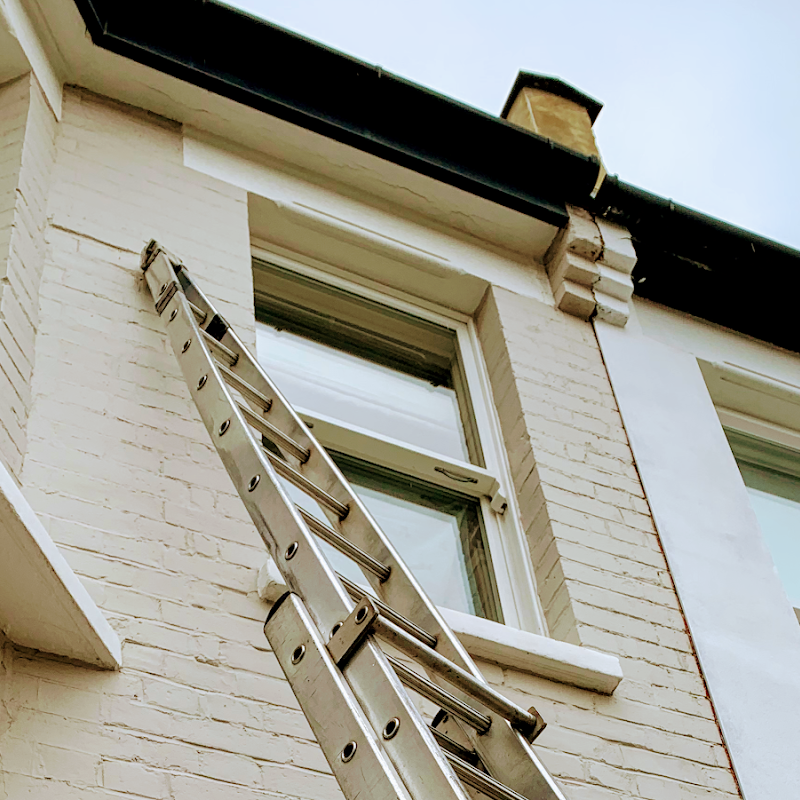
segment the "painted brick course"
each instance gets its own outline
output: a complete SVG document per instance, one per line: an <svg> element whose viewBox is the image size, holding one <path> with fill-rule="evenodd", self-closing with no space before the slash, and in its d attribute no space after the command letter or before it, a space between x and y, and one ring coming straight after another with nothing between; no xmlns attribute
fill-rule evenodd
<svg viewBox="0 0 800 800"><path fill-rule="evenodd" d="M477 318L484 349L545 614L552 636L619 656L625 678L612 697L595 697L525 675L504 670L503 685L521 703L534 701L551 724L541 746L545 763L568 784L573 797L713 798L739 795L640 483L591 324L504 289L492 287Z"/></svg>
<svg viewBox="0 0 800 800"><path fill-rule="evenodd" d="M39 287L42 274L47 201L54 154L55 120L33 75L27 74L0 87L0 279L0 427L0 460L18 480L27 444L26 429L31 400L30 385L34 362L34 347L38 318Z"/></svg>
<svg viewBox="0 0 800 800"><path fill-rule="evenodd" d="M123 641L123 669L115 674L86 669L0 644L0 798L227 800L286 797L333 800L341 795L260 629L266 610L254 591L264 551L216 457L186 391L139 273L138 253L151 235L181 256L245 338L255 338L246 193L183 167L179 125L76 89L66 89L51 190L27 447L21 478L26 496ZM491 290L478 321L548 622L555 636L620 656L626 678L610 698L486 663L486 676L521 705L536 705L551 724L536 748L572 799L729 800L737 794L590 325L505 290Z"/></svg>

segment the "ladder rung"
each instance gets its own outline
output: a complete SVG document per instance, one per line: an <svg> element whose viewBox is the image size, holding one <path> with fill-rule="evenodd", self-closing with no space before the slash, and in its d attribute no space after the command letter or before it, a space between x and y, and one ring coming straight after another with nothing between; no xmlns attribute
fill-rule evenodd
<svg viewBox="0 0 800 800"><path fill-rule="evenodd" d="M264 413L269 412L272 406L272 400L268 398L261 393L226 367L220 364L218 367L225 381L231 386L241 393L245 397L249 399L262 408Z"/></svg>
<svg viewBox="0 0 800 800"><path fill-rule="evenodd" d="M199 324L204 324L208 317L208 314L200 309L200 308L190 301L187 300L192 311L198 321Z"/></svg>
<svg viewBox="0 0 800 800"><path fill-rule="evenodd" d="M425 697L446 711L470 725L481 734L486 733L491 725L491 719L485 715L477 711L448 692L417 673L395 658L387 656L402 683Z"/></svg>
<svg viewBox="0 0 800 800"><path fill-rule="evenodd" d="M437 646L437 638L400 614L373 595L365 591L355 583L337 572L340 580L352 598L357 602L368 596L381 613L410 635L432 648Z"/></svg>
<svg viewBox="0 0 800 800"><path fill-rule="evenodd" d="M290 481L298 488L305 492L334 513L338 515L340 519L344 519L349 511L349 507L335 499L332 495L326 492L269 450L262 448L279 475Z"/></svg>
<svg viewBox="0 0 800 800"><path fill-rule="evenodd" d="M475 752L467 749L451 738L437 729L432 725L428 725L429 729L442 749L462 760L475 766L479 763L479 758Z"/></svg>
<svg viewBox="0 0 800 800"><path fill-rule="evenodd" d="M466 784L472 787L493 800L527 800L523 796L466 762L443 747L443 753L453 768L457 776Z"/></svg>
<svg viewBox="0 0 800 800"><path fill-rule="evenodd" d="M220 356L227 360L229 366L235 365L238 360L239 356L204 330L201 329L201 333L206 343L210 345L215 354Z"/></svg>
<svg viewBox="0 0 800 800"><path fill-rule="evenodd" d="M438 674L449 683L465 692L492 711L505 718L531 742L544 726L540 719L510 701L486 684L427 646L385 617L379 615L373 623L376 634L415 660L426 669Z"/></svg>
<svg viewBox="0 0 800 800"><path fill-rule="evenodd" d="M292 453L301 463L305 463L310 456L310 451L306 448L300 445L275 426L255 413L247 406L239 402L237 405L248 423L260 433L270 439L274 440L277 445L281 446Z"/></svg>
<svg viewBox="0 0 800 800"><path fill-rule="evenodd" d="M311 531L342 553L350 558L362 567L376 575L381 582L385 581L391 573L391 569L359 548L332 528L319 520L300 506L296 507Z"/></svg>

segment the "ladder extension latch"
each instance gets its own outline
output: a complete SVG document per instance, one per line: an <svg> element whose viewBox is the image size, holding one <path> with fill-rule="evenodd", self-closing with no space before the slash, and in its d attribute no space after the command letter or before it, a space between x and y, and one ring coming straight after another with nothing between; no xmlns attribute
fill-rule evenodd
<svg viewBox="0 0 800 800"><path fill-rule="evenodd" d="M371 631L374 621L379 615L379 611L368 597L364 597L349 616L336 627L327 646L331 657L341 669L347 660Z"/></svg>

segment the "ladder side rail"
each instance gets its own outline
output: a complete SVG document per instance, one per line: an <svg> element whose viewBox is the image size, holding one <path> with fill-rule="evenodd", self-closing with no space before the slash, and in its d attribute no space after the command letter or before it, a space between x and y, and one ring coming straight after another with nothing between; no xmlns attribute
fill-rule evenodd
<svg viewBox="0 0 800 800"><path fill-rule="evenodd" d="M372 573L366 575L373 588L385 603L421 626L438 639L436 651L484 683L485 679L435 607L378 526L325 450L320 446L291 406L231 328L226 326L220 341L238 357L231 369L236 375L272 400L272 410L279 411L283 429L290 427L292 438L310 449L312 456L300 469L311 480L351 508L344 521L329 516L334 527L357 546L391 569L389 580L381 582ZM488 733L479 734L468 726L455 722L461 729L460 739L466 739L493 775L503 775L503 781L513 790L532 800L564 800L564 796L536 757L527 741L505 718L444 682L438 674L428 672L431 680L449 690L459 699L471 705L493 721ZM193 282L186 269L181 268L181 283L192 302L206 313L206 327L218 315L213 306ZM349 677L355 655L342 671ZM283 573L282 564L277 560L278 569ZM536 769L528 768L532 760ZM363 705L365 696L359 695ZM311 603L308 609L314 613Z"/></svg>
<svg viewBox="0 0 800 800"><path fill-rule="evenodd" d="M209 434L255 526L291 590L303 600L319 631L328 631L348 616L354 604L289 498L284 492L275 470L241 414L203 337L183 291L177 290L161 308L168 335L187 384ZM433 796L446 800L468 800L468 795L377 643L371 637L349 661L346 678L374 730L382 730L393 717L400 722L398 734L381 743L414 800L428 800ZM173 271L172 263L162 251L151 259L145 276L155 299ZM325 750L328 761L339 757L338 751ZM293 685L295 691L304 691L304 687Z"/></svg>
<svg viewBox="0 0 800 800"><path fill-rule="evenodd" d="M265 632L284 674L291 677L290 683L313 687L313 691L298 691L297 698L313 732L325 753L339 754L327 760L346 797L368 797L375 800L412 800L383 749L379 740L352 691L330 656L324 642L300 598L295 594L287 593L273 605L264 627Z"/></svg>

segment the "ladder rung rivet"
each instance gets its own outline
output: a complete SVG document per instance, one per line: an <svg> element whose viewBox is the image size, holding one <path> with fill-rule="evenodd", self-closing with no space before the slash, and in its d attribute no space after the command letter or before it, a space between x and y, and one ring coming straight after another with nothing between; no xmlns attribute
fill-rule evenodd
<svg viewBox="0 0 800 800"><path fill-rule="evenodd" d="M288 547L285 552L285 560L291 560L296 554L299 548L298 542L292 542Z"/></svg>
<svg viewBox="0 0 800 800"><path fill-rule="evenodd" d="M385 740L389 740L393 738L397 733L399 729L400 725L400 721L396 716L388 721L383 731L382 735Z"/></svg>
<svg viewBox="0 0 800 800"><path fill-rule="evenodd" d="M189 348L191 346L192 340L190 337L184 344L182 349L182 353L185 353Z"/></svg>
<svg viewBox="0 0 800 800"><path fill-rule="evenodd" d="M260 475L255 475L250 481L248 485L248 491L252 493L258 485L260 481Z"/></svg>
<svg viewBox="0 0 800 800"><path fill-rule="evenodd" d="M231 423L230 419L226 420L220 425L218 433L221 436L225 434L229 428Z"/></svg>
<svg viewBox="0 0 800 800"><path fill-rule="evenodd" d="M354 756L356 752L357 748L357 744L355 741L351 741L346 744L341 753L340 756L342 762L345 763L349 762Z"/></svg>
<svg viewBox="0 0 800 800"><path fill-rule="evenodd" d="M293 652L291 658L291 663L294 665L298 664L304 656L306 650L305 645L299 645Z"/></svg>
<svg viewBox="0 0 800 800"><path fill-rule="evenodd" d="M178 309L174 308L171 313L169 319L170 322L174 320L176 317L178 313Z"/></svg>
<svg viewBox="0 0 800 800"><path fill-rule="evenodd" d="M205 385L207 381L208 377L207 375L202 375L198 382L197 389L202 389Z"/></svg>
<svg viewBox="0 0 800 800"><path fill-rule="evenodd" d="M166 283L162 285L160 289L159 294L163 294L166 290L167 289L167 285Z"/></svg>

